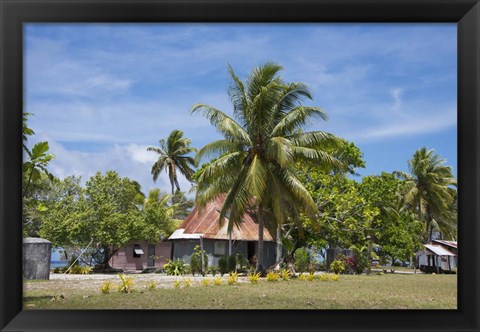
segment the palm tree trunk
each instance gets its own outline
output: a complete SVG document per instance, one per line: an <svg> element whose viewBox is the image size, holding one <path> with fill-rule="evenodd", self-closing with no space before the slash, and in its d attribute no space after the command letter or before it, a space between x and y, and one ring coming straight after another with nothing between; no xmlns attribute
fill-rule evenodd
<svg viewBox="0 0 480 332"><path fill-rule="evenodd" d="M263 265L264 253L264 243L263 239L264 231L264 220L263 215L262 206L263 205L259 204L257 214L258 212L258 222L259 232L258 243L257 252L256 273L260 272L261 275L264 276L266 275L266 271Z"/></svg>
<svg viewBox="0 0 480 332"><path fill-rule="evenodd" d="M277 225L276 236L276 261L275 270L280 270L282 257L282 248L283 248L281 240L281 229L282 231L281 225Z"/></svg>

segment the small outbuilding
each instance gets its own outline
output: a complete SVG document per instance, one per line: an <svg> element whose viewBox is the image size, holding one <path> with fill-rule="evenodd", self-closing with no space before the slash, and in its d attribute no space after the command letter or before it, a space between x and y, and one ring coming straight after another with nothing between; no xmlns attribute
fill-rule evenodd
<svg viewBox="0 0 480 332"><path fill-rule="evenodd" d="M50 275L50 268L51 252L52 246L50 241L40 238L30 238L23 238L23 278L27 280L38 279L43 279L48 280Z"/></svg>
<svg viewBox="0 0 480 332"><path fill-rule="evenodd" d="M457 266L457 253L452 251L452 249L457 247L457 243L453 241L434 240L430 243L424 245L424 249L416 253L417 263L417 267L419 267L422 272L429 273L455 273Z"/></svg>
<svg viewBox="0 0 480 332"><path fill-rule="evenodd" d="M218 197L203 208L195 207L185 220L169 238L173 245L173 259L182 259L188 263L196 245L200 245L207 254L209 266L218 266L218 260L223 256L234 254L240 254L251 263L254 263L258 245L258 224L256 224L250 215L245 214L239 227L234 227L230 235L227 230L228 219L221 227L219 223L220 212L223 205L224 197ZM269 267L275 264L275 242L268 230L264 227L264 266Z"/></svg>

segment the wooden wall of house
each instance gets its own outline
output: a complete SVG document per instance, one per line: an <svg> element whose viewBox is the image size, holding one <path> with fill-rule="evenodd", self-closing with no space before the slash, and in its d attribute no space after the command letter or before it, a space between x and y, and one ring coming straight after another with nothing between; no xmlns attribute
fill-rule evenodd
<svg viewBox="0 0 480 332"><path fill-rule="evenodd" d="M203 239L203 248L207 254L209 266L218 266L218 260L223 256L228 254L229 247L228 240L221 240ZM188 264L190 261L190 257L194 251L195 245L200 245L200 241L195 239L189 240L173 240L173 258L176 259L178 258L183 260ZM269 267L275 264L275 255L276 243L267 241L264 244L264 261L265 267ZM241 253L247 260L248 256L248 241L232 241L232 253L234 254ZM224 254L218 251L216 252L215 242L223 244L219 247L225 248ZM253 240L254 246L254 252L256 252L257 242ZM219 249L217 244L217 250Z"/></svg>
<svg viewBox="0 0 480 332"><path fill-rule="evenodd" d="M110 265L115 268L126 270L142 270L148 267L163 268L163 265L167 263L167 259L171 259L172 247L172 243L169 241L160 242L154 245L154 255L158 257L157 259L148 258L152 256L149 252L149 244L146 242L140 241L129 244L124 247L119 249L110 261ZM139 245L142 250L145 253L139 257L134 257L134 249L135 245ZM152 266L148 265L152 263L154 264Z"/></svg>

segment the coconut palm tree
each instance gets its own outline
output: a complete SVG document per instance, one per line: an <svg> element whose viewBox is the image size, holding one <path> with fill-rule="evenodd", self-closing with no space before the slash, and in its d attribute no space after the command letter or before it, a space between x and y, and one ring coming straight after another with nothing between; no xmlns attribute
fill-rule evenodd
<svg viewBox="0 0 480 332"><path fill-rule="evenodd" d="M278 74L282 67L273 63L267 63L254 69L245 81L240 80L229 65L231 81L228 91L233 107L233 117L218 109L204 104L197 104L192 107L192 113L201 112L225 138L205 145L196 156L196 162L208 157L217 157L206 166L197 181L196 204L203 206L218 196L227 193L220 215L220 224L228 217L228 231L232 231L233 226L238 226L244 213L253 212L259 228L256 271L263 273L263 233L265 224L273 216L278 226L283 224L289 213L288 206L295 206L298 211L313 215L318 212L317 206L306 189L296 176L292 166L296 160L310 160L320 164L326 163L338 167L343 166L338 160L320 149L321 145L337 143L338 138L331 134L319 131L302 132L301 128L313 118L327 119L327 115L321 108L302 105L303 99L313 99L305 83L285 83Z"/></svg>
<svg viewBox="0 0 480 332"><path fill-rule="evenodd" d="M455 204L456 198L456 189L457 182L452 173L452 169L448 166L444 166L445 160L435 153L433 149L429 150L425 147L423 147L414 153L413 157L408 162L410 174L403 172L394 172L398 177L406 182L403 192L403 202L413 208L418 215L419 220L423 221L425 225L425 232L424 237L426 242L431 241L434 228L445 234L452 234L453 229L455 229L456 217L452 210Z"/></svg>
<svg viewBox="0 0 480 332"><path fill-rule="evenodd" d="M191 140L183 137L183 131L175 129L171 132L167 139L159 139L160 147L148 147L146 151L151 151L156 152L159 156L157 160L152 167L151 172L155 183L161 171L165 170L168 174L170 180L173 196L175 192L175 188L180 191L177 175L177 170L189 180L195 171L190 167L195 165L194 158L187 154L198 152L196 148L190 147Z"/></svg>

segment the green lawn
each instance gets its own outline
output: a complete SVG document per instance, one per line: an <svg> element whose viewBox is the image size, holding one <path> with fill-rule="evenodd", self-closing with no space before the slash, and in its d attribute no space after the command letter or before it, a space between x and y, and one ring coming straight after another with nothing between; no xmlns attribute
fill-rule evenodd
<svg viewBox="0 0 480 332"><path fill-rule="evenodd" d="M225 280L222 286L203 286L197 279L191 287L146 289L145 284L136 284L135 292L124 294L114 291L109 294L101 294L99 288L83 290L74 287L62 288L54 281L43 282L48 286L28 291L30 281L27 282L24 303L25 309L457 309L457 280L455 275L404 275L388 274L370 276L362 275L358 276L354 275L342 276L339 281L322 281L318 279L311 281L296 280L272 282L262 280L256 285L244 282L233 285L227 285Z"/></svg>

